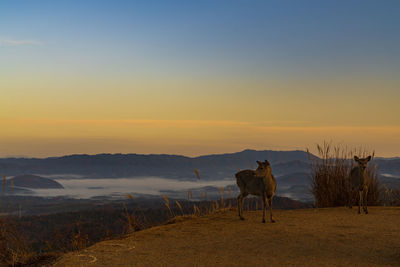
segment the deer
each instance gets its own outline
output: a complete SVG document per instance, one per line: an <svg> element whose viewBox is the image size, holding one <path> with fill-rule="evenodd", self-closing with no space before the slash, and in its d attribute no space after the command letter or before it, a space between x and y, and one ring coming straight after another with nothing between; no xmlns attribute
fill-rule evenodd
<svg viewBox="0 0 400 267"><path fill-rule="evenodd" d="M240 190L240 193L237 198L238 213L240 220L244 220L243 213L243 207L244 199L250 194L262 197L263 209L263 214L262 223L265 223L266 204L267 200L268 202L270 213L270 219L271 223L275 222L272 215L272 200L275 193L277 184L274 176L272 175L270 163L266 160L263 162L257 161L258 166L256 170L244 170L240 171L235 174L237 184Z"/></svg>
<svg viewBox="0 0 400 267"><path fill-rule="evenodd" d="M361 212L361 205L365 214L368 214L367 202L368 188L367 165L367 163L371 160L371 156L364 158L359 158L356 156L354 156L354 160L358 163L358 166L352 168L350 172L350 180L351 192L358 190L359 200L358 214L362 213ZM352 208L352 203L350 203L350 208ZM350 194L353 195L353 193Z"/></svg>

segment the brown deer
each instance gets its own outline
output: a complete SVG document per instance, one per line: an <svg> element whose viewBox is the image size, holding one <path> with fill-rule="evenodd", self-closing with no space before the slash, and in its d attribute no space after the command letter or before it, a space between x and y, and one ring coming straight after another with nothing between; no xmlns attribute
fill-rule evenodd
<svg viewBox="0 0 400 267"><path fill-rule="evenodd" d="M276 188L276 181L274 177L271 172L271 167L269 162L266 159L265 162L261 162L257 161L258 167L255 171L253 170L244 170L240 171L235 174L237 184L240 190L240 194L237 198L238 210L239 218L244 221L244 217L242 216L243 210L243 206L244 200L248 194L259 196L262 198L263 208L263 217L262 222L265 223L265 217L266 203L268 199L268 203L270 212L270 219L272 223L274 222L272 214L272 199L274 195Z"/></svg>
<svg viewBox="0 0 400 267"><path fill-rule="evenodd" d="M356 191L358 191L359 199L359 205L358 212L360 215L361 211L361 206L363 206L363 211L364 209L365 214L368 214L367 204L368 186L367 167L367 163L371 160L371 156L369 156L365 158L359 158L356 156L354 156L354 159L358 164L359 165L351 169L350 176L351 196ZM350 203L350 208L352 207L352 203Z"/></svg>

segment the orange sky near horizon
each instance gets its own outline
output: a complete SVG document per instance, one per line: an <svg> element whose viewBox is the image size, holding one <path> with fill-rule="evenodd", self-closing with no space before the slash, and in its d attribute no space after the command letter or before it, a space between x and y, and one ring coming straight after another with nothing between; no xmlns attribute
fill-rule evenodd
<svg viewBox="0 0 400 267"><path fill-rule="evenodd" d="M21 80L11 78L0 80L2 90L0 124L0 157L14 156L44 157L72 154L121 153L162 153L195 156L212 153L234 152L249 148L286 150L314 148L315 144L330 141L354 147L361 146L376 150L378 156L400 156L400 126L398 118L400 107L397 103L400 98L400 91L396 89L397 81L388 80L382 81L366 77L361 82L354 79L344 79L308 80L302 79L259 81L242 79L230 80L225 78L187 81L177 76L174 83L172 78L146 81L123 79L113 85L110 78L82 77L60 82L62 77L45 77L41 80L28 78Z"/></svg>
<svg viewBox="0 0 400 267"><path fill-rule="evenodd" d="M299 126L270 126L264 123L238 122L232 121L170 120L47 120L0 120L0 124L8 126L2 128L0 143L2 157L11 156L43 157L73 154L123 153L156 154L160 153L193 156L215 153L237 152L244 149L301 150L309 149L315 152L316 145L328 141L352 148L362 147L370 151L376 150L376 155L389 157L398 156L400 130L400 126Z"/></svg>

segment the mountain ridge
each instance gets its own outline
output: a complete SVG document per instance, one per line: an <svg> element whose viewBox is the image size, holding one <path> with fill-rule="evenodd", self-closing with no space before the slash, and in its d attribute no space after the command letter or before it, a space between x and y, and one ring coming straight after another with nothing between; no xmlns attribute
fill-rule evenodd
<svg viewBox="0 0 400 267"><path fill-rule="evenodd" d="M150 175L179 178L186 178L190 179L194 177L193 169L198 169L204 179L209 179L215 176L220 178L232 173L236 172L238 168L243 169L255 167L257 160L263 160L267 159L273 164L295 160L300 161L308 161L308 154L304 151L280 151L264 150L260 151L252 150L244 150L240 152L209 155L205 155L193 158L179 155L157 154L98 154L94 155L80 154L70 155L59 157L51 157L43 159L32 158L28 159L24 158L6 158L0 159L0 171L9 175L18 175L26 173L49 174L80 174L89 177L128 177Z"/></svg>
<svg viewBox="0 0 400 267"><path fill-rule="evenodd" d="M310 159L319 159L314 155L301 150L285 151L263 150L253 150L247 149L239 152L205 155L194 157L189 157L180 155L158 154L123 154L119 153L113 154L98 154L94 155L82 154L69 155L58 157L51 157L42 159L36 158L0 158L0 173L4 173L8 176L21 175L27 173L42 175L76 174L86 178L105 178L151 176L189 180L197 179L193 169L199 170L201 179L207 180L231 178L238 169L251 169L256 168L256 160L267 160L271 163L273 173L278 176L285 175L295 172L310 172ZM376 158L373 162L378 165L379 172L400 176L400 159L388 159Z"/></svg>

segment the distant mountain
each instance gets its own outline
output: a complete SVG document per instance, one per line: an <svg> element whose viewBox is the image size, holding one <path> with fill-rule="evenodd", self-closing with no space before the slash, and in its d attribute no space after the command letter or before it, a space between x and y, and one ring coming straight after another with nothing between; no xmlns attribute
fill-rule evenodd
<svg viewBox="0 0 400 267"><path fill-rule="evenodd" d="M170 155L109 154L87 155L74 155L41 159L11 158L0 159L0 173L4 173L9 176L27 173L31 173L47 175L52 174L77 174L92 178L109 177L107 178L118 177L155 176L183 179L196 179L193 169L196 168L200 173L201 179L217 179L229 177L233 178L238 169L256 168L256 160L268 160L272 165L283 164L293 161L298 162L303 162L303 166L308 160L308 154L303 151L265 151L245 150L241 152L226 154L210 155L191 158L183 156Z"/></svg>
<svg viewBox="0 0 400 267"><path fill-rule="evenodd" d="M310 161L293 160L293 161L284 162L282 163L272 164L272 171L275 176L280 176L295 173L310 173L311 169Z"/></svg>
<svg viewBox="0 0 400 267"><path fill-rule="evenodd" d="M376 164L378 168L378 172L382 174L390 174L394 176L400 177L400 158L394 158L386 159L380 158L378 159L374 159L372 162Z"/></svg>
<svg viewBox="0 0 400 267"><path fill-rule="evenodd" d="M79 175L89 178L105 178L152 176L185 180L197 180L194 169L199 171L202 180L212 180L228 178L234 179L234 174L240 169L257 168L256 160L267 160L271 163L273 174L278 177L296 173L310 173L310 157L314 160L318 158L313 155L309 155L306 151L274 151L266 150L262 151L246 150L235 153L209 155L197 157L188 157L176 155L156 154L147 155L135 154L109 154L87 155L73 155L41 159L29 158L6 158L0 159L0 173L4 173L8 176L21 175L27 173L42 175L51 175L72 174ZM377 164L379 173L400 176L400 158L375 158L372 163Z"/></svg>
<svg viewBox="0 0 400 267"><path fill-rule="evenodd" d="M284 186L291 185L289 186L298 185L310 185L311 179L311 178L310 174L302 172L295 172L297 173L292 173L278 177L276 179L279 186L283 185Z"/></svg>
<svg viewBox="0 0 400 267"><path fill-rule="evenodd" d="M34 175L20 175L7 180L7 184L9 187L12 183L15 187L29 188L34 189L63 189L64 187L59 183L53 180L46 178Z"/></svg>
<svg viewBox="0 0 400 267"><path fill-rule="evenodd" d="M379 176L381 184L386 186L387 188L396 190L400 190L400 178L387 177L382 175L380 176Z"/></svg>

